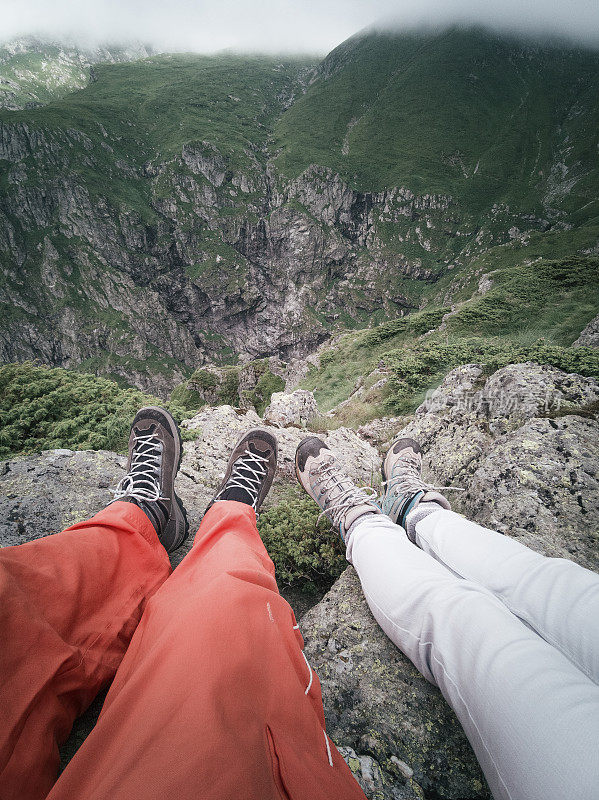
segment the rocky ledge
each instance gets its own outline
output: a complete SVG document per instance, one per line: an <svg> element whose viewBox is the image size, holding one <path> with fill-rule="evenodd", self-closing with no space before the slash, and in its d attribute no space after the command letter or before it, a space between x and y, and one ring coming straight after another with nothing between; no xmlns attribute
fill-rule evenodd
<svg viewBox="0 0 599 800"><path fill-rule="evenodd" d="M455 509L550 556L568 557L588 567L598 569L599 475L599 386L596 381L534 364L511 365L487 377L477 364L454 369L399 433L419 438L427 452L425 466L428 478L440 485L451 485L465 490L451 494ZM369 798L380 800L481 800L490 794L461 727L438 691L425 681L377 627L362 596L357 576L350 566L324 598L303 616L300 624L306 643L306 655L321 678L329 734L343 753ZM51 533L94 513L110 499L109 489L124 472L125 458L115 453L60 450L12 460L0 465L0 544L15 544ZM292 424L282 428L263 422L254 411L239 412L228 405L206 409L185 424L186 440L178 490L189 510L192 527L196 527L237 438L246 429L259 423L274 431L280 443L279 471L268 504L276 505L293 480L293 454L306 430ZM379 473L380 454L372 443L384 440L377 421L356 431L342 428L323 435L349 472L362 486ZM67 762L93 724L101 704L101 699L80 719L62 754ZM190 540L172 560L175 567L192 544Z"/></svg>

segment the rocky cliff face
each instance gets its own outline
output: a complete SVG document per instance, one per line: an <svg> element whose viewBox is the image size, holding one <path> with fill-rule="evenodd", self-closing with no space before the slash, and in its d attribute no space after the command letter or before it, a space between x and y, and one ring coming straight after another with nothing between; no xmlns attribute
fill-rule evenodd
<svg viewBox="0 0 599 800"><path fill-rule="evenodd" d="M305 95L315 98L328 77L326 63L318 74L307 63L161 56L124 65L98 66L95 83L44 108L0 112L0 264L3 271L0 326L0 360L36 358L53 365L81 368L110 375L163 395L187 373L208 361L219 363L276 355L285 359L305 355L337 330L370 325L418 308L442 292L447 300L470 284L460 272L475 258L498 246L516 247L551 227L555 231L568 229L568 212L538 202L539 187L517 202L499 203L498 179L471 192L483 179L479 170L463 167L461 154L439 154L439 164L454 175L446 190L426 190L428 177L419 189L374 179L391 157L374 149L371 184L387 188L368 190L368 181L322 163L333 144L307 160L304 144L302 170L288 170L278 156L286 140L277 126ZM354 143L347 151L352 165L360 152ZM394 141L406 132L392 127L387 135ZM329 104L318 111L323 125L328 120ZM105 53L97 59L118 60L119 54Z"/></svg>
<svg viewBox="0 0 599 800"><path fill-rule="evenodd" d="M451 494L455 508L481 523L514 537L550 556L567 557L595 570L599 568L596 533L599 520L598 382L535 364L510 365L487 377L476 364L455 369L398 432L399 420L373 421L357 432L342 428L323 435L350 474L363 486L378 475L386 438L395 434L417 436L426 450L426 477L442 485L454 485L466 491ZM321 678L328 730L371 800L480 800L489 798L489 792L460 726L438 691L424 680L379 629L370 614L353 569L349 567L327 595L302 617L300 626L306 642L305 653ZM111 498L108 489L124 474L125 458L114 453L62 450L16 459L0 464L0 544L16 544L56 531L99 510ZM254 411L238 412L229 406L207 408L184 424L187 440L177 489L188 509L193 532L223 470L230 450L240 433L257 424L265 425L279 438L279 470L268 504L276 509L293 483L293 451L306 432L292 423L301 420L306 398L302 395L289 401L282 429L260 419ZM67 761L91 727L100 709L101 698L79 722L62 755ZM175 567L191 546L191 539L172 559ZM278 397L275 409L280 413L284 398Z"/></svg>
<svg viewBox="0 0 599 800"><path fill-rule="evenodd" d="M286 186L266 166L253 157L247 170L231 173L221 153L209 143L184 147L181 156L168 163L150 162L140 170L119 159L109 165L115 179L137 181L146 192L152 223L146 223L138 213L115 208L108 198L94 196L72 165L74 150L83 167L101 170L110 139L94 140L76 129L55 132L24 124L0 123L0 159L7 163L6 191L0 198L0 245L5 277L1 300L7 310L6 324L0 329L0 358L5 361L41 358L44 362L66 367L97 362L104 370L158 393L180 381L183 371L235 351L243 360L275 354L285 358L306 355L343 323L363 323L375 312L394 317L415 306L402 285L435 282L440 270L424 266L422 258L410 258L384 247L378 228L390 220L426 253L432 249L433 232L452 204L451 197L417 196L405 189L370 195L353 191L328 169L314 167ZM426 241L418 239L421 228L428 230Z"/></svg>

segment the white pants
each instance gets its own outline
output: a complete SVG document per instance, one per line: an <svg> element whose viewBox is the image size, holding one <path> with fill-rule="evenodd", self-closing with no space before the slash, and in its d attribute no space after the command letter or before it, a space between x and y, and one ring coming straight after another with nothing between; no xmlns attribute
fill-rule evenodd
<svg viewBox="0 0 599 800"><path fill-rule="evenodd" d="M383 515L367 515L353 527L347 542L347 557L359 575L367 602L382 629L428 680L437 685L461 722L496 800L599 800L599 576L568 560L543 557L512 539L474 524L457 514L440 508L415 524L417 547L408 539L405 531Z"/></svg>

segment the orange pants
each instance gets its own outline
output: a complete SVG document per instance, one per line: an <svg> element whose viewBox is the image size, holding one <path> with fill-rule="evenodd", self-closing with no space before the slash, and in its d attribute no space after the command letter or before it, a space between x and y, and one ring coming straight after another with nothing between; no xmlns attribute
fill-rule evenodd
<svg viewBox="0 0 599 800"><path fill-rule="evenodd" d="M171 577L169 560L144 512L132 504L116 502L89 520L56 535L0 551L0 800L91 800L163 800L168 797L178 800L266 800L286 798L313 800L364 800L364 795L326 733L319 681L302 654L303 641L290 606L278 593L273 566L259 537L252 508L230 501L217 503L205 516L191 550ZM58 745L66 739L76 716L86 708L100 689L114 677L98 722L57 782Z"/></svg>

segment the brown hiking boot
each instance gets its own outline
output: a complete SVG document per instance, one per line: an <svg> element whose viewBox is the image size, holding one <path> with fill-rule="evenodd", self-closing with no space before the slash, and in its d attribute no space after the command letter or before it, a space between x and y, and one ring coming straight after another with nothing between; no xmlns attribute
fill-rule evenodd
<svg viewBox="0 0 599 800"><path fill-rule="evenodd" d="M243 435L236 445L230 457L224 477L206 511L216 502L230 500L245 503L258 512L272 484L277 466L277 440L270 432L256 428Z"/></svg>
<svg viewBox="0 0 599 800"><path fill-rule="evenodd" d="M313 436L301 441L296 451L295 464L297 478L300 484L321 508L322 512L339 532L344 541L349 528L359 517L369 513L381 514L381 510L373 501L376 491L372 496L366 489L357 487L353 481L343 470L333 453L320 438Z"/></svg>
<svg viewBox="0 0 599 800"><path fill-rule="evenodd" d="M162 544L168 553L178 548L187 537L188 523L184 506L174 491L174 481L179 468L182 455L182 444L178 426L169 412L159 407L144 407L136 414L131 427L127 473L121 480L114 491L114 500L130 502L138 506L150 519Z"/></svg>

